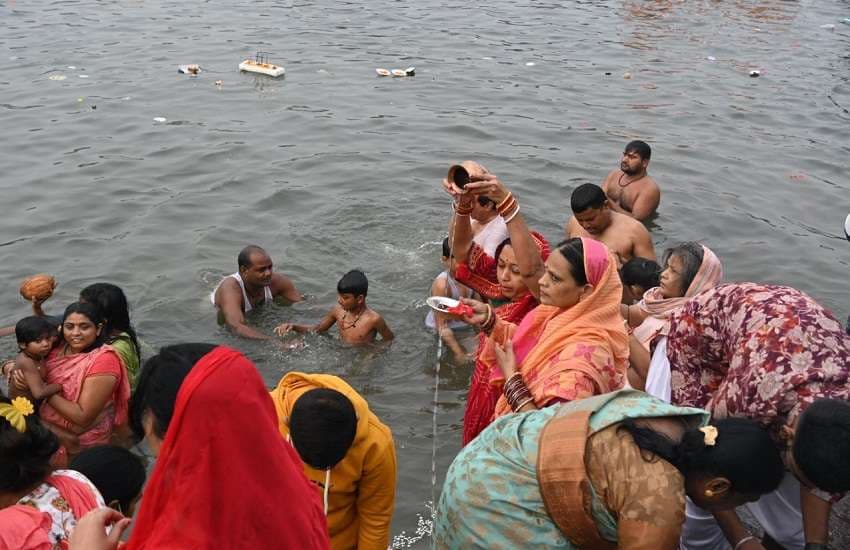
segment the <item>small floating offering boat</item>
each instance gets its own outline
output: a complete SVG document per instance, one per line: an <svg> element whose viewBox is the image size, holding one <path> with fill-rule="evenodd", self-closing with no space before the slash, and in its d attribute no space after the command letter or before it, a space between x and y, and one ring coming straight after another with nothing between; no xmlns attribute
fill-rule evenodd
<svg viewBox="0 0 850 550"><path fill-rule="evenodd" d="M285 74L285 69L281 66L269 63L267 58L268 54L264 52L258 52L253 60L248 59L240 63L238 67L240 71L251 72L265 75L276 78Z"/></svg>
<svg viewBox="0 0 850 550"><path fill-rule="evenodd" d="M396 69L388 70L384 68L377 68L376 73L380 76L407 77L415 76L415 67L409 67L405 69Z"/></svg>

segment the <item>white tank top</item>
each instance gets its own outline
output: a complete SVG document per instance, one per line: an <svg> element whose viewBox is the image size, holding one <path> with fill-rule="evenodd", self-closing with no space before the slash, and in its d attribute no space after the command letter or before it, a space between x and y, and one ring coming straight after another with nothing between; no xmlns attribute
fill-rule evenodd
<svg viewBox="0 0 850 550"><path fill-rule="evenodd" d="M227 278L234 278L238 283L241 289L243 298L243 312L246 313L251 312L253 308L245 290L245 286L240 274L237 272L222 279L211 293L210 296L211 303L216 307L215 296L218 289ZM272 302L273 298L270 286L264 286L264 303Z"/></svg>

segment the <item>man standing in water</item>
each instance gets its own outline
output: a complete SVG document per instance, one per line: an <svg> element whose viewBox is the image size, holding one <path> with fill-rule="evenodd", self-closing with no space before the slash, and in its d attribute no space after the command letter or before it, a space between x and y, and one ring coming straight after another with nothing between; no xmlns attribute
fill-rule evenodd
<svg viewBox="0 0 850 550"><path fill-rule="evenodd" d="M571 207L574 214L569 220L565 229L567 238L582 237L591 237L604 243L616 254L621 265L634 257L640 257L656 261L656 256L650 234L643 224L627 215L612 211L610 203L601 187L594 184L583 184L575 189L571 196Z"/></svg>
<svg viewBox="0 0 850 550"><path fill-rule="evenodd" d="M620 169L611 171L603 182L602 187L608 198L610 207L613 211L630 216L640 221L644 221L655 213L660 203L660 190L656 182L646 174L651 155L651 148L646 142L636 140L627 144L621 160Z"/></svg>
<svg viewBox="0 0 850 550"><path fill-rule="evenodd" d="M238 271L224 278L210 295L211 302L219 311L228 327L237 335L253 339L269 339L274 338L246 325L245 314L262 305L280 297L290 302L298 302L304 299L287 277L273 272L273 263L267 252L259 246L249 245L240 252L237 259Z"/></svg>

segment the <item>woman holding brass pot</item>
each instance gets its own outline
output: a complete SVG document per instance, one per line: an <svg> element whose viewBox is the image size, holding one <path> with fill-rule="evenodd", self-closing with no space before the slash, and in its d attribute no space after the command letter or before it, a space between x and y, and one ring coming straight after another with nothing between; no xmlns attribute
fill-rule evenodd
<svg viewBox="0 0 850 550"><path fill-rule="evenodd" d="M560 243L551 255L544 259L525 223L517 199L495 175L472 175L462 191L454 186L461 198L457 208L463 214L463 195L486 196L495 202L508 227L517 269L511 273L521 277L526 288L542 304L527 312L519 321L501 318L491 304L463 299L476 312L463 320L481 329L482 338L479 355L496 359L482 373L477 366L466 414L475 403L472 393L477 381L498 396L486 422L508 413L535 409L609 392L622 387L628 362L628 338L618 309L622 288L617 271L617 264L604 244L589 238L571 239ZM457 279L463 281L463 258L458 258ZM499 283L510 278L503 272L500 258ZM456 236L463 237L462 223L457 223Z"/></svg>

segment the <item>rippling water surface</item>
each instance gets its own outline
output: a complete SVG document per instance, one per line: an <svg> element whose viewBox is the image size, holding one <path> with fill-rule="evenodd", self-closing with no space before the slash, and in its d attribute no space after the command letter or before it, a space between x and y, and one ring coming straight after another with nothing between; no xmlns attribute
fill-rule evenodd
<svg viewBox="0 0 850 550"><path fill-rule="evenodd" d="M0 162L3 215L0 219L0 276L8 283L0 296L1 319L9 324L28 311L16 293L17 281L36 270L56 274L62 285L49 305L57 311L88 283L105 279L121 285L131 299L134 322L146 343L155 346L189 340L219 341L241 348L256 361L270 386L291 369L337 373L352 381L395 434L400 472L394 531L413 533L431 495L432 409L436 340L423 326L425 295L439 267L439 243L446 229L448 202L438 185L450 162L478 158L513 188L533 226L556 242L568 216L570 191L579 183L601 181L629 139L645 139L654 149L650 172L664 189L660 214L650 226L658 248L680 240L703 240L719 253L729 280L758 280L797 285L846 318L849 248L841 227L850 206L847 164L850 154L850 27L839 22L850 14L850 3L813 1L493 2L478 4L438 1L305 2L7 1L0 8L0 121L3 137ZM289 353L235 339L217 326L206 296L221 276L235 270L235 253L252 241L268 248L277 264L311 299L294 307L272 307L253 319L267 328L285 320L316 320L335 300L335 282L348 268L363 267L371 280L369 304L386 316L398 339L386 353L344 349L332 339L308 336L306 348ZM459 447L461 417L470 368L441 365L437 447L438 483ZM238 73L236 65L259 49L287 67L284 80ZM375 67L400 68L416 65L414 79L376 78ZM178 64L199 63L204 71L198 78L176 74Z"/></svg>

